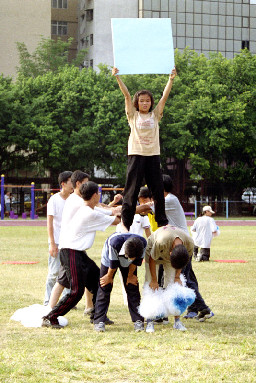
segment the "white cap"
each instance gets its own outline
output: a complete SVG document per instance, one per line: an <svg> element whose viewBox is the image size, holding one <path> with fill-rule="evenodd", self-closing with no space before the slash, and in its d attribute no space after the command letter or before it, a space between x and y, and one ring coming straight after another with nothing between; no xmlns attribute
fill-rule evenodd
<svg viewBox="0 0 256 383"><path fill-rule="evenodd" d="M211 206L204 206L203 208L203 212L208 211L212 213L212 214L216 214L215 213L212 209Z"/></svg>

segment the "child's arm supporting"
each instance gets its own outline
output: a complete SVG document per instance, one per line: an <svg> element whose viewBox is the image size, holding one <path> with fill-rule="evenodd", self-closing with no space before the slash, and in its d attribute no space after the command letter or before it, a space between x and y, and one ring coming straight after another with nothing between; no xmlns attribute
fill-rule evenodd
<svg viewBox="0 0 256 383"><path fill-rule="evenodd" d="M127 87L126 86L123 82L118 75L118 71L119 72L117 68L113 67L112 71L112 75L116 77L119 87L125 98L125 106L126 112L128 115L132 112L133 108L132 100L129 92Z"/></svg>
<svg viewBox="0 0 256 383"><path fill-rule="evenodd" d="M156 267L156 263L155 262L152 258L153 257L149 256L149 267L151 275L151 281L149 285L149 287L155 290L159 288L159 285L157 281Z"/></svg>
<svg viewBox="0 0 256 383"><path fill-rule="evenodd" d="M49 240L50 241L49 250L50 255L54 258L56 258L58 254L58 247L55 242L54 237L53 219L54 217L51 215L47 215L47 228Z"/></svg>
<svg viewBox="0 0 256 383"><path fill-rule="evenodd" d="M136 275L134 275L135 269L136 271L137 266L133 264L131 264L129 265L129 269L126 285L130 284L128 283L135 285L135 287L138 283L138 279Z"/></svg>
<svg viewBox="0 0 256 383"><path fill-rule="evenodd" d="M162 98L160 100L157 106L160 117L161 116L163 112L165 105L165 104L167 100L169 95L172 88L173 82L174 79L177 74L175 67L172 71L172 72L169 77L169 79L167 83L163 92Z"/></svg>
<svg viewBox="0 0 256 383"><path fill-rule="evenodd" d="M181 285L182 285L181 278L180 280L181 269L176 269L175 278L174 280L175 284L176 282L180 284Z"/></svg>
<svg viewBox="0 0 256 383"><path fill-rule="evenodd" d="M104 275L104 276L100 278L100 286L102 287L106 286L106 285L111 283L112 285L113 281L113 277L116 271L116 269L114 269L108 268L108 273Z"/></svg>

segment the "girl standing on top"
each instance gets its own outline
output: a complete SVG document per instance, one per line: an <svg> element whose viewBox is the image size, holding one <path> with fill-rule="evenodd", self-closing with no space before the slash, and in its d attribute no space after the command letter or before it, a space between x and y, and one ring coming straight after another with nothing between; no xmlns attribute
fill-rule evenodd
<svg viewBox="0 0 256 383"><path fill-rule="evenodd" d="M132 99L126 86L118 75L118 69L114 67L111 72L116 78L119 86L125 98L125 109L129 125L131 129L128 145L128 163L126 181L123 197L122 214L122 221L124 229L128 231L132 223L135 212L139 190L145 177L146 183L152 193L155 206L155 218L159 227L169 224L165 214L165 208L164 193L162 177L160 166L159 122L163 115L164 107L172 87L173 81L177 73L175 68L173 69L163 93L162 98L154 109L154 100L150 91L146 90L137 91L132 101Z"/></svg>

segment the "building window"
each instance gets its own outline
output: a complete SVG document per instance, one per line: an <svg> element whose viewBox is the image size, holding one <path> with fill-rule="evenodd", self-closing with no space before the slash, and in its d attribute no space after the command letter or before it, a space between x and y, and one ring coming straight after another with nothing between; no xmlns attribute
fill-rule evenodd
<svg viewBox="0 0 256 383"><path fill-rule="evenodd" d="M52 0L52 8L57 8L62 9L60 8L66 9L68 8L67 3L68 0Z"/></svg>
<svg viewBox="0 0 256 383"><path fill-rule="evenodd" d="M242 43L242 49L248 49L249 51L249 41L247 40L243 40Z"/></svg>
<svg viewBox="0 0 256 383"><path fill-rule="evenodd" d="M93 44L93 34L90 34L90 46L94 45Z"/></svg>
<svg viewBox="0 0 256 383"><path fill-rule="evenodd" d="M92 21L93 19L93 9L90 9L86 10L86 21Z"/></svg>
<svg viewBox="0 0 256 383"><path fill-rule="evenodd" d="M51 24L51 31L52 35L58 35L63 36L67 35L68 31L68 27L67 25L68 23L64 21L52 21Z"/></svg>
<svg viewBox="0 0 256 383"><path fill-rule="evenodd" d="M242 20L242 27L248 28L249 26L249 18L247 17L243 17Z"/></svg>
<svg viewBox="0 0 256 383"><path fill-rule="evenodd" d="M91 59L90 62L90 67L94 68L93 67L93 59Z"/></svg>

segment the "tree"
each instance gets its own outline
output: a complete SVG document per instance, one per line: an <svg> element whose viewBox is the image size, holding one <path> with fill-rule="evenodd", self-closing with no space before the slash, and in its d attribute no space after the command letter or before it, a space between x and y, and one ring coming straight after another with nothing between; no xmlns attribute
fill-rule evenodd
<svg viewBox="0 0 256 383"><path fill-rule="evenodd" d="M94 168L98 167L117 177L117 182L124 184L127 159L127 143L129 135L129 129L124 109L124 99L115 80L111 75L109 68L101 66L99 73L89 69L80 70L74 66L60 66L58 70L52 71L33 77L20 76L15 84L6 79L0 80L0 107L2 120L0 130L3 169L18 169L25 166L39 169L49 169L53 175L65 169L84 169L93 174ZM176 52L176 65L179 75L175 80L172 91L166 104L160 128L162 166L167 170L167 162L169 158L174 158L182 170L186 167L192 183L201 186L206 185L220 196L241 196L243 188L256 186L255 168L256 136L256 92L254 88L256 72L256 58L247 51L243 51L232 60L228 60L218 53L208 58L186 49L182 52ZM168 79L167 75L124 76L124 80L132 96L138 89L147 88L152 91L157 104Z"/></svg>
<svg viewBox="0 0 256 383"><path fill-rule="evenodd" d="M22 77L37 77L38 75L42 75L48 72L58 72L67 65L71 65L80 66L83 61L87 50L80 50L75 59L69 64L68 59L68 52L74 38L69 38L67 42L63 41L59 38L56 41L51 39L42 37L35 51L31 54L29 53L25 43L21 42L16 43L19 55L19 59L20 65L17 69L19 78Z"/></svg>

